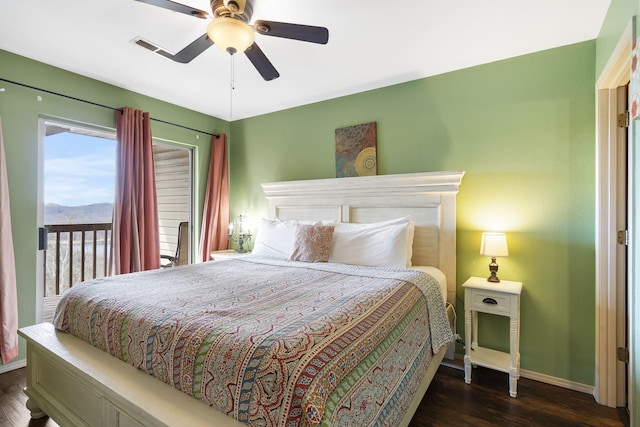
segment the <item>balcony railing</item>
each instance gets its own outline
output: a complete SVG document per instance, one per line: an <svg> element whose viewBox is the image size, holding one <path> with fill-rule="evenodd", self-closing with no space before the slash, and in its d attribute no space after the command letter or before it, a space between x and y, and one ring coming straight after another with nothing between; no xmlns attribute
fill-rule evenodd
<svg viewBox="0 0 640 427"><path fill-rule="evenodd" d="M45 252L45 297L59 295L76 284L90 279L107 276L110 260L111 223L98 223L94 224L44 225L47 235L47 244Z"/></svg>

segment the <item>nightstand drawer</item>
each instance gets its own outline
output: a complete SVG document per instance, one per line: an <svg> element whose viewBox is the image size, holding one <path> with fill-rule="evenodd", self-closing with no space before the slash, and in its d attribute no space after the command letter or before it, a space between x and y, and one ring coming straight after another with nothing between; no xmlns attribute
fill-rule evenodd
<svg viewBox="0 0 640 427"><path fill-rule="evenodd" d="M485 290L470 289L466 291L469 293L470 310L506 316L510 316L511 304L511 300L512 296L508 294L498 292L494 292Z"/></svg>

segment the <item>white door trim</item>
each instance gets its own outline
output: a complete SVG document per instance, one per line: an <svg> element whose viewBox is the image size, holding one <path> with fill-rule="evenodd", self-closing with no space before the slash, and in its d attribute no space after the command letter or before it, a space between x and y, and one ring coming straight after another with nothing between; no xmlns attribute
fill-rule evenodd
<svg viewBox="0 0 640 427"><path fill-rule="evenodd" d="M617 87L626 85L630 79L631 50L635 20L632 20L625 29L596 84L596 222L596 356L594 397L598 403L612 407L624 404L618 395L617 364L617 315L625 307L619 307L618 295L617 266L618 260L616 243L617 223L617 157Z"/></svg>

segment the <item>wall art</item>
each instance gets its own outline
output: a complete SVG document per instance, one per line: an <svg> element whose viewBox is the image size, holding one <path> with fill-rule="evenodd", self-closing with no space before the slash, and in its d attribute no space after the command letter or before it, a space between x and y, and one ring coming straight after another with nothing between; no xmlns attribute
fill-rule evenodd
<svg viewBox="0 0 640 427"><path fill-rule="evenodd" d="M336 153L336 177L370 176L377 174L377 127L376 122L362 124L335 129Z"/></svg>

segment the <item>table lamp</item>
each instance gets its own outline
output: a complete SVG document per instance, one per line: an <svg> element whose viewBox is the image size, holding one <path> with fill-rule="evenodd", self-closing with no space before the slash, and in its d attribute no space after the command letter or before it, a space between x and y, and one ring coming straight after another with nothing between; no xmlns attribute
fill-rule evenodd
<svg viewBox="0 0 640 427"><path fill-rule="evenodd" d="M496 262L496 257L504 257L508 256L508 250L506 237L505 233L491 232L484 232L482 236L480 252L481 255L491 257L491 262L489 265L490 275L486 281L500 283L500 279L497 277L498 265Z"/></svg>
<svg viewBox="0 0 640 427"><path fill-rule="evenodd" d="M250 229L245 229L246 216L240 215L233 223L229 224L228 238L230 242L237 242L238 248L234 251L237 253L245 253L248 251L243 247L244 243L249 243L252 237Z"/></svg>

